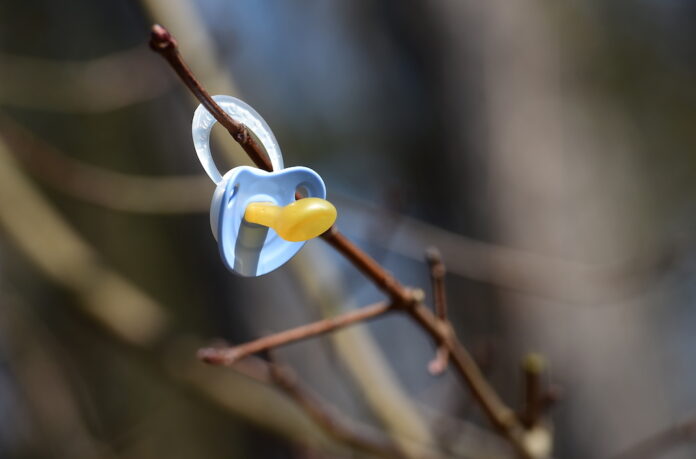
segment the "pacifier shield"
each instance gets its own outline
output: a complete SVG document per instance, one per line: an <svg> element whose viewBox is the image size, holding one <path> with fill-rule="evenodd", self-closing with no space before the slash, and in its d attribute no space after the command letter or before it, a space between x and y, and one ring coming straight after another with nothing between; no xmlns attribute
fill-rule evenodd
<svg viewBox="0 0 696 459"><path fill-rule="evenodd" d="M292 167L273 172L269 172L246 166L240 166L231 170L224 176L215 193L211 207L211 226L218 242L221 256L228 269L240 275L250 277L263 275L274 270L284 264L302 248L305 242L292 242L284 240L271 228L247 222L244 217L247 206L253 202L269 202L282 207L295 201L295 191L302 188L304 196L325 199L326 191L323 181L317 173L307 167Z"/></svg>

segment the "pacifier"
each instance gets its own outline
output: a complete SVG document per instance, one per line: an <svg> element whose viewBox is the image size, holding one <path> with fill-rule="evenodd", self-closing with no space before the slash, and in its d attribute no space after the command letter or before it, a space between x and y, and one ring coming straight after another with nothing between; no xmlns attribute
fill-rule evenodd
<svg viewBox="0 0 696 459"><path fill-rule="evenodd" d="M273 172L247 166L235 167L222 176L214 164L210 148L210 132L216 121L203 105L199 105L194 114L192 125L192 136L197 155L205 171L217 186L211 203L210 224L224 263L230 271L243 276L251 277L263 275L280 267L296 254L308 240L321 234L332 226L336 218L336 208L326 200L326 190L323 180L315 171L305 167L284 168L280 148L270 128L259 114L245 102L230 96L218 95L212 98L227 114L247 127L264 147L273 167ZM304 198L296 200L296 191Z"/></svg>

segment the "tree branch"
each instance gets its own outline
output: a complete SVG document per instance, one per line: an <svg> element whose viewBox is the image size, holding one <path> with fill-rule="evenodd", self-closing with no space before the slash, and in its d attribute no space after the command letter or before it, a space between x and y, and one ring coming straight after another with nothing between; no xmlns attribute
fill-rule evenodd
<svg viewBox="0 0 696 459"><path fill-rule="evenodd" d="M355 310L333 318L329 318L270 335L241 345L221 348L216 346L202 349L197 353L200 359L209 364L231 366L243 358L253 354L334 331L352 324L376 318L394 309L392 304L382 302Z"/></svg>
<svg viewBox="0 0 696 459"><path fill-rule="evenodd" d="M437 248L431 247L426 252L426 259L429 266L431 283L433 292L435 309L437 318L446 323L448 322L447 313L447 303L445 287L445 281L446 269L441 254ZM435 358L428 364L428 369L431 374L436 375L443 373L448 368L449 357L449 353L447 349L444 345L440 344L437 349Z"/></svg>
<svg viewBox="0 0 696 459"><path fill-rule="evenodd" d="M471 356L456 338L449 323L437 318L422 303L423 291L408 288L403 285L373 259L350 241L333 226L321 237L348 260L390 298L390 304L375 305L366 311L358 310L330 319L276 334L239 346L212 352L208 349L201 351L201 357L210 363L227 365L236 360L242 351L248 354L331 331L341 327L379 316L393 309L406 313L430 335L436 345L445 347L450 355L453 363L494 427L506 438L517 453L524 458L532 457L524 442L524 429L514 412L505 405L487 381ZM266 170L271 170L270 162L262 149L243 125L233 120L218 106L193 75L179 53L176 42L163 26L157 25L152 27L151 48L163 56L185 84L217 120L226 127L230 134L244 149L258 166Z"/></svg>
<svg viewBox="0 0 696 459"><path fill-rule="evenodd" d="M341 415L336 410L300 384L295 373L290 368L275 361L270 362L257 358L249 358L235 364L232 369L264 384L271 384L295 402L302 410L310 418L328 435L336 440L353 448L374 454L381 457L389 458L402 457L404 453L389 438L376 431L369 430L364 426L356 425Z"/></svg>
<svg viewBox="0 0 696 459"><path fill-rule="evenodd" d="M178 50L177 42L165 28L159 25L154 25L151 32L150 47L168 61L177 74L196 97L215 118L242 147L252 160L258 167L267 171L272 171L272 164L262 148L250 132L247 127L233 119L216 103L193 75L189 67L183 60Z"/></svg>
<svg viewBox="0 0 696 459"><path fill-rule="evenodd" d="M447 321L447 304L445 287L445 283L446 268L441 255L438 249L434 247L430 247L426 252L426 257L430 270L430 274L433 291L435 309L437 317L443 321Z"/></svg>

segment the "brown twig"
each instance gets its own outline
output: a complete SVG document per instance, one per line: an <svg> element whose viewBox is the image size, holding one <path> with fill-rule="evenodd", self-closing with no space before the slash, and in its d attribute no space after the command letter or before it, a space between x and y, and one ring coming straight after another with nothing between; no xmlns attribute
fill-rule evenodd
<svg viewBox="0 0 696 459"><path fill-rule="evenodd" d="M378 288L384 292L394 301L403 303L410 302L411 298L411 291L404 286L378 263L349 240L333 225L328 231L321 236L324 240L351 262L354 266L373 282Z"/></svg>
<svg viewBox="0 0 696 459"><path fill-rule="evenodd" d="M441 255L438 249L434 247L430 247L426 252L426 259L428 263L433 294L436 317L445 323L448 323L447 312L447 303L445 285L446 268ZM431 374L436 375L443 373L448 368L449 357L449 353L446 346L439 344L434 359L429 362L428 369Z"/></svg>
<svg viewBox="0 0 696 459"><path fill-rule="evenodd" d="M257 340L247 344L213 352L209 349L201 350L201 357L211 363L227 365L239 358L240 348L247 354L307 338L376 317L392 310L398 310L406 313L427 332L438 346L445 346L453 363L494 427L506 438L521 457L531 457L524 443L524 429L514 412L505 405L483 375L472 357L456 338L449 324L433 315L422 303L423 297L422 291L408 288L403 285L373 259L351 242L334 226L322 235L323 239L346 258L381 290L389 296L391 302L382 304L380 308L373 306L365 312L359 310ZM179 54L175 40L162 26L156 25L152 28L151 47L166 59L185 84L218 121L225 126L232 136L244 149L255 163L264 169L271 170L270 162L264 152L245 127L231 119L214 101L195 78Z"/></svg>
<svg viewBox="0 0 696 459"><path fill-rule="evenodd" d="M377 454L383 457L402 457L403 454L396 445L387 438L376 438L349 426L335 411L329 408L321 401L308 391L297 383L295 375L286 367L274 364L270 366L270 374L274 384L293 400L319 425L334 438L350 446Z"/></svg>
<svg viewBox="0 0 696 459"><path fill-rule="evenodd" d="M325 319L274 334L237 346L225 347L212 347L201 349L197 356L206 363L230 366L250 355L270 349L275 348L322 334L334 331L352 324L372 319L383 315L393 309L393 304L382 302L352 311L334 318Z"/></svg>
<svg viewBox="0 0 696 459"><path fill-rule="evenodd" d="M696 440L696 416L684 421L673 425L647 438L640 441L623 452L613 457L613 459L649 459L663 456L670 450L686 442Z"/></svg>
<svg viewBox="0 0 696 459"><path fill-rule="evenodd" d="M165 28L159 25L153 25L151 32L150 47L166 59L177 74L196 97L215 118L243 148L253 162L260 168L269 171L273 170L270 160L246 126L233 119L216 103L193 75L190 69L183 60L178 50L177 42Z"/></svg>
<svg viewBox="0 0 696 459"><path fill-rule="evenodd" d="M325 433L339 442L356 449L376 455L380 457L391 458L402 457L403 453L390 439L376 431L368 430L366 426L356 425L351 421L345 418L332 407L298 382L297 376L290 368L275 361L270 362L257 358L249 358L234 364L233 369L253 379L266 384L271 384L277 388L296 403Z"/></svg>
<svg viewBox="0 0 696 459"><path fill-rule="evenodd" d="M434 247L430 247L426 252L426 257L430 270L430 274L433 291L436 316L443 321L447 321L447 304L445 286L445 282L446 268L439 250Z"/></svg>

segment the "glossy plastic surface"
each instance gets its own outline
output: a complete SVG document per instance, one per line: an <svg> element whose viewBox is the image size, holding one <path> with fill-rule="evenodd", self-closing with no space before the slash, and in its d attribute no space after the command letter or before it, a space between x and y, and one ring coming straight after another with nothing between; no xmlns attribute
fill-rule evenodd
<svg viewBox="0 0 696 459"><path fill-rule="evenodd" d="M282 153L272 132L266 123L256 111L244 102L231 96L217 95L212 98L235 120L247 126L264 147L273 167L273 173L246 166L234 168L222 176L216 166L210 150L210 133L216 121L203 105L199 105L194 114L192 125L192 136L197 155L205 171L217 185L211 205L210 221L213 234L218 243L223 262L232 272L244 276L259 276L274 270L285 263L301 249L307 239L328 229L335 219L335 207L323 200L326 195L324 183L318 174L310 169L302 167L283 169ZM308 203L293 206L296 190L301 190L305 198L320 198L320 200L305 199ZM252 218L258 217L265 226L246 221L244 217L250 205ZM282 239L275 230L269 226L276 228L289 240Z"/></svg>
<svg viewBox="0 0 696 459"><path fill-rule="evenodd" d="M283 160L280 148L270 128L260 115L246 103L234 97L225 95L217 95L212 97L219 106L235 120L247 126L260 141L271 161L274 172L283 169ZM192 138L197 155L205 171L216 184L221 183L222 177L213 160L210 145L210 132L217 121L201 103L195 111L192 123Z"/></svg>
<svg viewBox="0 0 696 459"><path fill-rule="evenodd" d="M280 237L274 229L246 221L244 217L248 206L252 203L265 202L281 208L295 202L295 189L302 188L308 197L325 199L326 195L325 185L317 173L305 167L293 167L270 173L259 169L241 165L226 174L215 193L211 207L211 226L218 242L222 258L227 267L234 272L244 276L259 276L274 270L285 263L301 249L305 242L291 242Z"/></svg>
<svg viewBox="0 0 696 459"><path fill-rule="evenodd" d="M293 202L284 207L281 207L269 202L253 202L248 205L244 217L246 221L273 228L279 236L288 241L297 242L306 241L322 234L332 226L336 219L337 213L335 207L328 201L318 198L305 198L298 201Z"/></svg>

